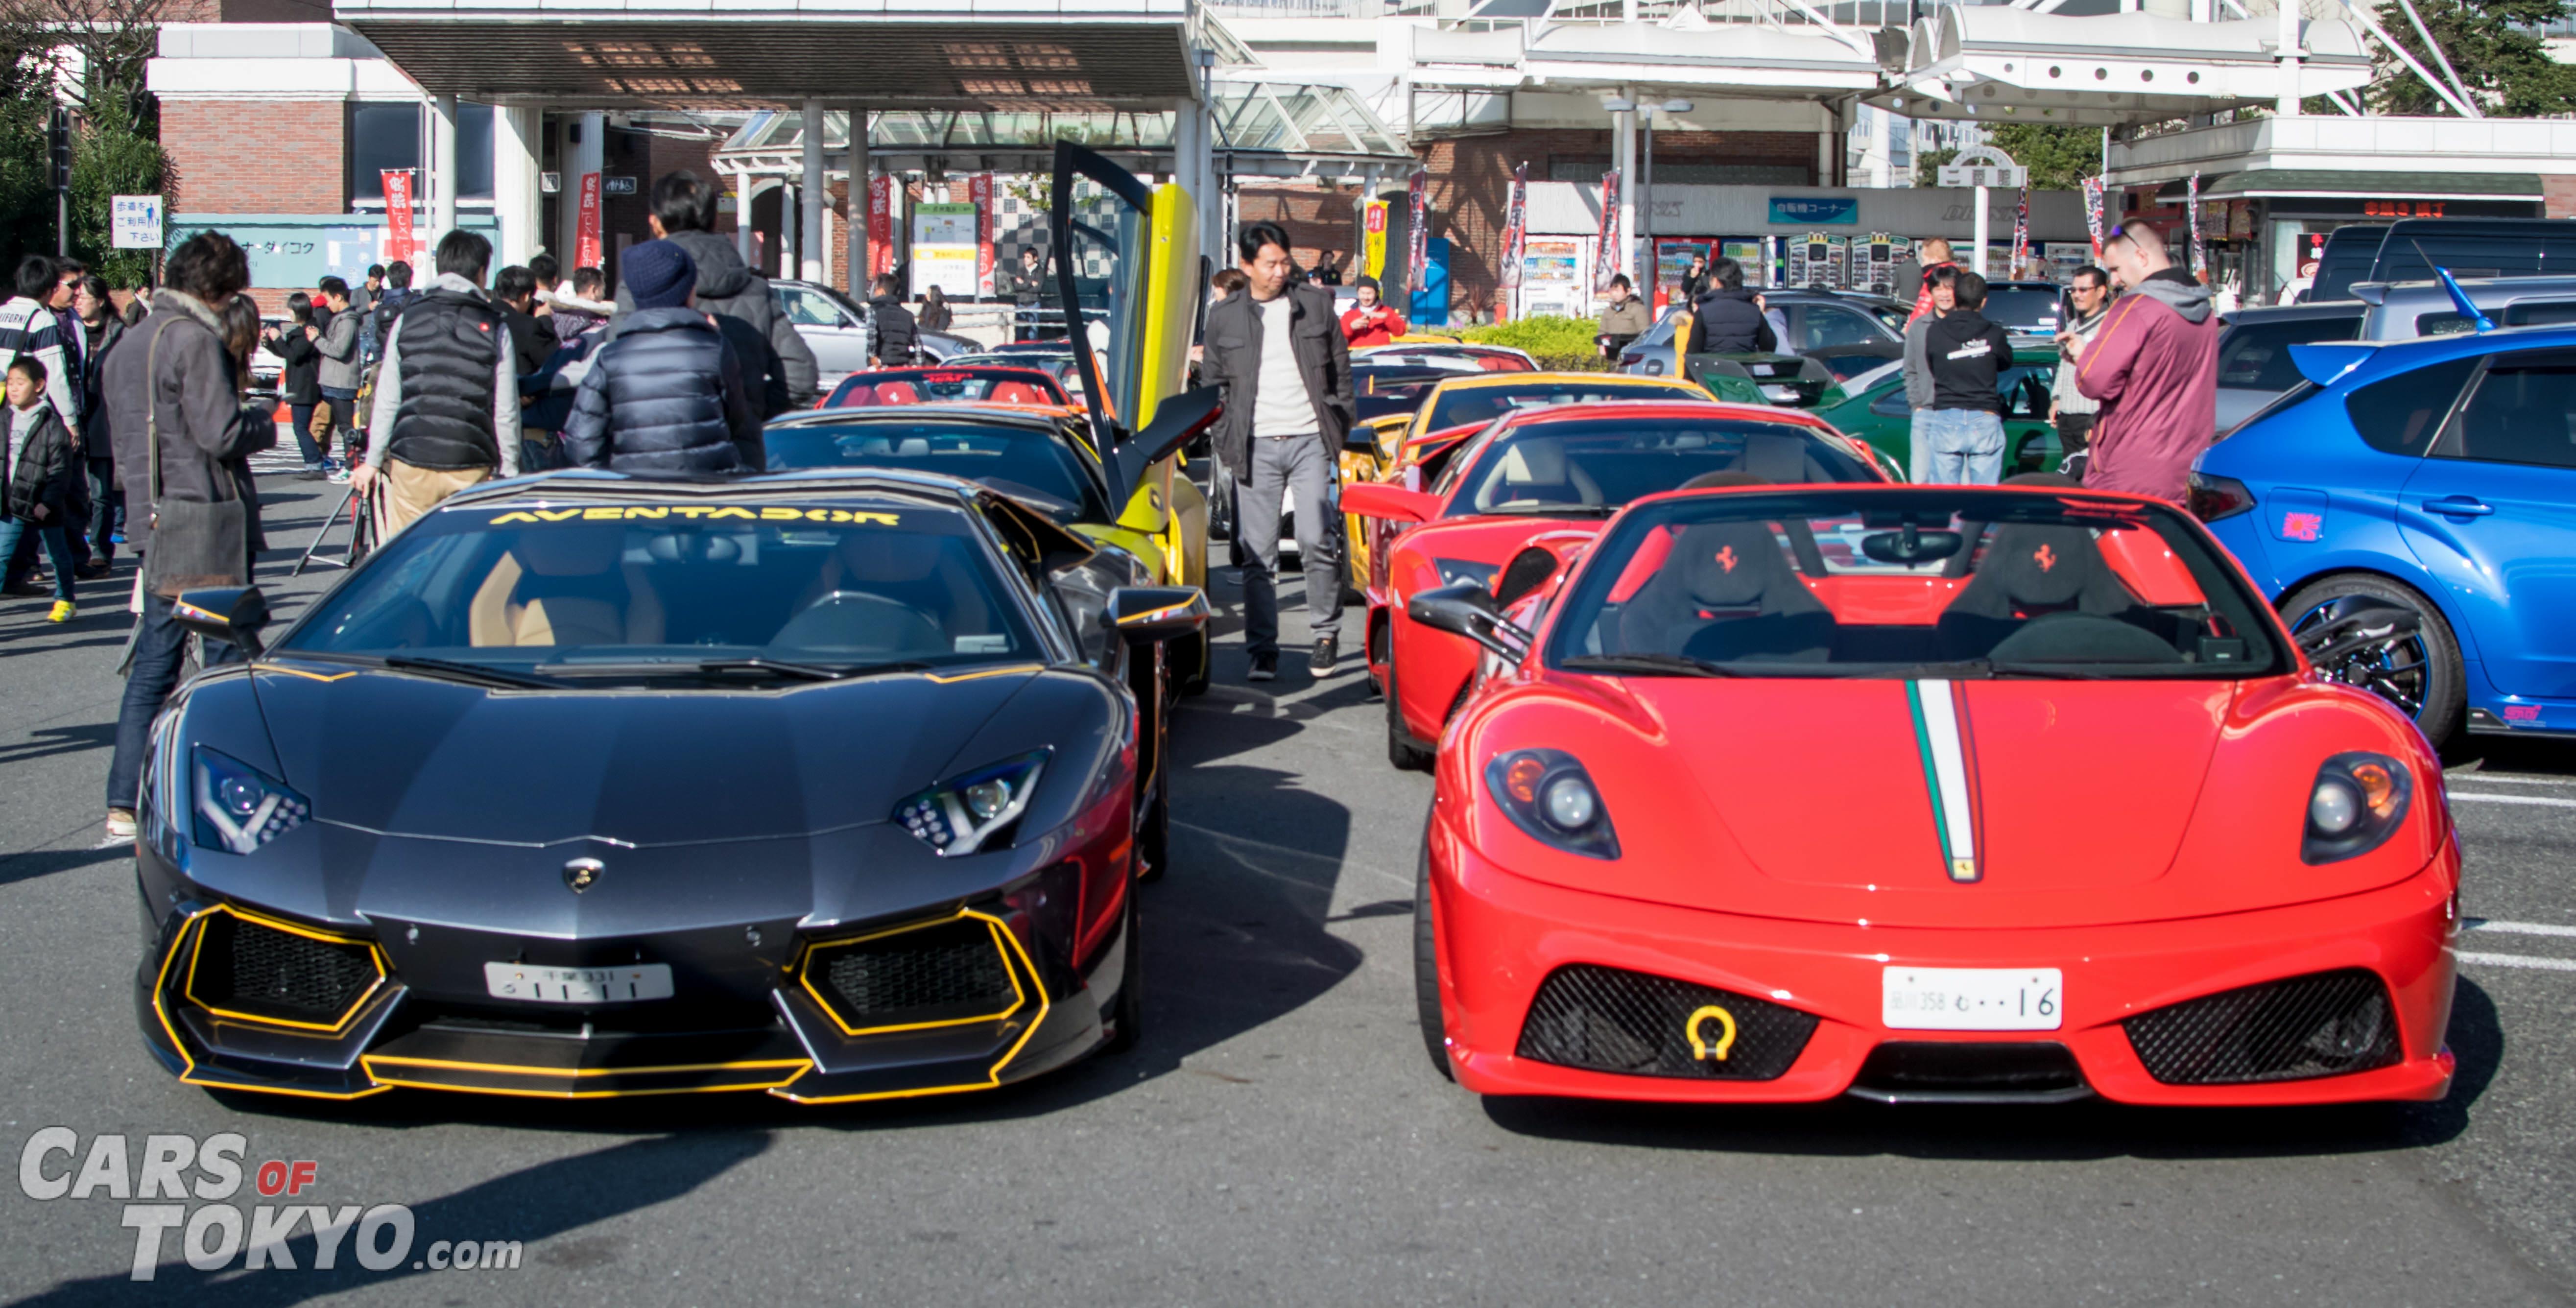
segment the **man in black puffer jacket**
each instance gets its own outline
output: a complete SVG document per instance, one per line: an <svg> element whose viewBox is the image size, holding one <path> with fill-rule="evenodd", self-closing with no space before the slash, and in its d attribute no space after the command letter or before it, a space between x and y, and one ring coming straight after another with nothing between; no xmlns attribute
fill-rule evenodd
<svg viewBox="0 0 2576 1308"><path fill-rule="evenodd" d="M684 169L660 177L653 185L648 223L655 237L673 242L690 256L696 271L695 307L703 312L741 321L752 333L727 332L746 349L755 333L764 344L757 358L745 352L739 362L762 419L812 404L819 393L816 356L775 300L770 282L745 266L731 239L714 233L721 190ZM621 267L621 284L615 296L617 310L608 327L611 338L624 331L635 302Z"/></svg>
<svg viewBox="0 0 2576 1308"><path fill-rule="evenodd" d="M917 322L913 314L902 305L897 295L898 284L891 274L879 274L873 281L869 306L871 313L868 354L872 365L882 368L903 368L914 365L918 335Z"/></svg>
<svg viewBox="0 0 2576 1308"><path fill-rule="evenodd" d="M1734 259L1719 258L1711 268L1708 288L1696 299L1694 328L1689 353L1768 353L1777 349L1777 337L1767 322L1758 293L1744 289L1742 266Z"/></svg>
<svg viewBox="0 0 2576 1308"><path fill-rule="evenodd" d="M711 315L691 306L697 270L688 251L665 239L634 246L624 255L622 295L634 304L616 335L602 346L575 396L571 416L561 434L565 454L573 465L639 473L713 473L761 470L765 464L759 416L732 345Z"/></svg>

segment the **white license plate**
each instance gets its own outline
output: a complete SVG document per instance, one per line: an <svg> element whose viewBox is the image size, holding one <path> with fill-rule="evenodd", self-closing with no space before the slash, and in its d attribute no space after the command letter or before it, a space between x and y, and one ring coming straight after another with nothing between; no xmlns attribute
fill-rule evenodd
<svg viewBox="0 0 2576 1308"><path fill-rule="evenodd" d="M2006 969L1962 969L1889 966L1882 969L1882 1021L1892 1029L1995 1031L2060 1029L2064 1000L2061 970L2052 968Z"/></svg>
<svg viewBox="0 0 2576 1308"><path fill-rule="evenodd" d="M668 964L650 964L605 968L552 968L503 963L486 963L487 989L492 997L536 1002L585 1004L668 999L674 994L672 974Z"/></svg>

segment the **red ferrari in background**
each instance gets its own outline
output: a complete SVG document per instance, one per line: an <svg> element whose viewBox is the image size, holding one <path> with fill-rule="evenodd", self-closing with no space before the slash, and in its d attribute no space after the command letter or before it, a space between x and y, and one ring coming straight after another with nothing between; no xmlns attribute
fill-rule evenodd
<svg viewBox="0 0 2576 1308"><path fill-rule="evenodd" d="M1639 500L1537 589L1517 625L1472 581L1414 594L1415 619L1489 648L1498 662L1441 737L1415 917L1420 1022L1434 1062L1475 1092L1690 1101L2055 1101L2094 1095L2134 1104L2239 1105L2437 1099L2447 1092L2460 860L2438 760L2402 712L2313 668L2414 620L2396 609L2359 612L2295 639L2205 530L2164 503L2068 488L1855 486L1700 490Z"/></svg>
<svg viewBox="0 0 2576 1308"><path fill-rule="evenodd" d="M1542 531L1592 531L1631 500L1681 487L1697 478L1741 472L1768 484L1878 482L1884 476L1827 423L1794 410L1698 401L1626 401L1528 409L1504 415L1438 464L1427 490L1388 484L1350 486L1342 491L1342 508L1352 515L1389 521L1398 532L1372 551L1364 593L1368 607L1363 648L1370 671L1385 695L1389 761L1404 769L1429 767L1431 746L1467 691L1479 654L1471 641L1420 626L1405 615L1408 596L1446 584L1469 580L1491 587L1507 562Z"/></svg>

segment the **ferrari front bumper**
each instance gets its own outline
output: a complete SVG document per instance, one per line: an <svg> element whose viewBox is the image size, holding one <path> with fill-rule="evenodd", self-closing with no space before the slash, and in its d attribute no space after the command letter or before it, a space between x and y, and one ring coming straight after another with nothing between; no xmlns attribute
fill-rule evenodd
<svg viewBox="0 0 2576 1308"><path fill-rule="evenodd" d="M2454 844L2412 878L2382 889L2322 902L2174 922L2049 929L1911 929L1756 918L1592 895L1521 877L1480 855L1438 820L1430 833L1431 884L1446 1030L1459 1083L1476 1092L1715 1103L1814 1101L1854 1093L1893 1100L1863 1074L1930 1053L2018 1062L2071 1056L2074 1092L1923 1094L1924 1099L2063 1099L2089 1092L2121 1103L2214 1106L2441 1099L2455 1067L2444 1041L2453 992L2458 852ZM2363 1071L2210 1084L2159 1080L2133 1040L2129 1020L2244 988L2327 977L2385 984L2369 1011L2394 1018L2395 1038ZM1543 987L1564 968L1595 977L1607 969L1675 982L1685 995L1725 992L1727 1034L1785 1042L1772 1067L1672 1071L1657 1075L1599 1071L1529 1056L1548 1048L1531 1023ZM2061 1026L2047 1031L1893 1030L1882 1021L1883 970L1892 965L1928 968L2058 968L2063 974ZM1689 997L1664 1010L1634 1006L1618 1039L1692 1044L1718 1030L1638 1031L1636 1013L1692 1013Z"/></svg>

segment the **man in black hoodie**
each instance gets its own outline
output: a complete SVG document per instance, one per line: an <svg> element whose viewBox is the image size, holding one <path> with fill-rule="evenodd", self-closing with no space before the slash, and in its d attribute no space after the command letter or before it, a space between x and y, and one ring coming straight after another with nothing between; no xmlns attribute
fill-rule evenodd
<svg viewBox="0 0 2576 1308"><path fill-rule="evenodd" d="M686 169L658 178L652 189L652 209L647 221L656 238L670 240L689 255L695 272L694 306L703 312L747 324L767 345L760 357L739 359L744 379L765 419L787 409L811 406L819 391L815 355L780 308L767 279L749 270L730 241L713 233L720 190ZM608 326L609 339L616 338L635 303L623 284L616 293L617 312ZM727 332L728 339L745 345L749 333Z"/></svg>
<svg viewBox="0 0 2576 1308"><path fill-rule="evenodd" d="M918 332L916 318L898 299L898 285L892 274L879 274L873 280L869 306L871 313L868 354L872 366L883 368L902 368L911 366L915 360Z"/></svg>
<svg viewBox="0 0 2576 1308"><path fill-rule="evenodd" d="M1930 453L1928 483L1999 484L2005 442L1999 377L2012 363L2012 348L2006 330L1982 316L1987 281L1974 271L1958 271L1952 285L1953 310L1926 325L1925 358L1934 396L1929 409L1916 415L1914 438L1928 442Z"/></svg>
<svg viewBox="0 0 2576 1308"><path fill-rule="evenodd" d="M1708 288L1697 298L1689 353L1767 353L1777 350L1778 340L1767 320L1758 293L1744 288L1742 267L1735 259L1719 258L1711 268Z"/></svg>

